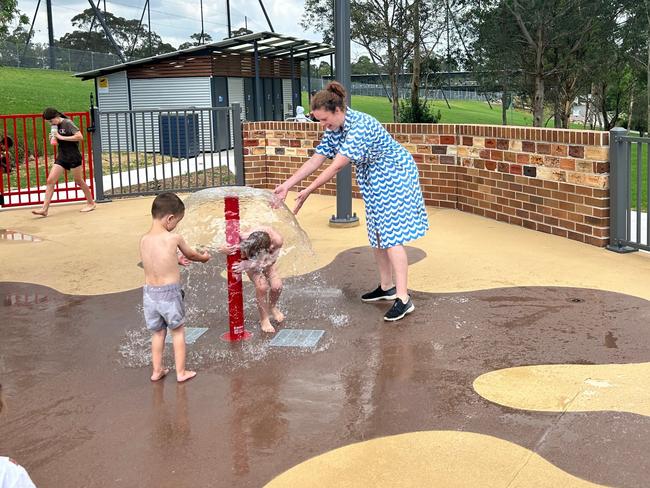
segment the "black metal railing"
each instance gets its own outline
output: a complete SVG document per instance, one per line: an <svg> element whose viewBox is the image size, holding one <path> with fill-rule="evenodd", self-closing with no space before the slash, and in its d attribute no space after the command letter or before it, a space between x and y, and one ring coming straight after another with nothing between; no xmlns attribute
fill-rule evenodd
<svg viewBox="0 0 650 488"><path fill-rule="evenodd" d="M231 185L245 185L241 124L241 106L234 103L231 107L191 107L167 109L137 110L105 110L93 109L93 155L97 200L114 197L154 194L164 191L192 191L208 187Z"/></svg>

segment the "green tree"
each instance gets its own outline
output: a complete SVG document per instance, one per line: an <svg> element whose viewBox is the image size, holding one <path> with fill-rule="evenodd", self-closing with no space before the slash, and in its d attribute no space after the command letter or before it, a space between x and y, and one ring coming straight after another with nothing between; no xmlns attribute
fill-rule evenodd
<svg viewBox="0 0 650 488"><path fill-rule="evenodd" d="M519 38L523 39L522 46L523 69L532 100L533 122L535 126L544 126L545 91L547 84L555 82L568 71L575 68L574 64L580 56L580 52L594 40L600 24L610 19L607 13L611 11L613 2L606 0L502 0L492 3L493 7L502 4L510 13L519 30Z"/></svg>
<svg viewBox="0 0 650 488"><path fill-rule="evenodd" d="M356 62L351 63L351 74L380 74L376 64L372 62L372 60L367 56L363 55L358 58Z"/></svg>
<svg viewBox="0 0 650 488"><path fill-rule="evenodd" d="M623 12L621 16L624 20L623 26L622 45L625 49L631 64L631 68L637 72L637 83L631 94L631 103L628 111L633 117L640 112L635 106L643 100L645 104L645 114L642 118L650 122L650 0L619 0L622 5ZM640 89L645 89L645 94L640 94ZM633 125L628 122L628 126Z"/></svg>
<svg viewBox="0 0 650 488"><path fill-rule="evenodd" d="M369 72L386 74L388 81L387 95L392 104L393 120L399 120L399 82L406 68L410 63L411 81L412 105L418 105L416 99L423 81L425 86L435 79L430 70L420 68L429 66L429 61L436 58L434 51L439 48L445 25L450 25L448 12L463 10L473 0L350 0L351 24L351 40L366 49L367 59L359 59L353 67L355 73L364 74ZM302 26L322 33L325 42L332 42L333 36L334 9L333 0L306 0ZM451 64L459 66L459 47L452 46L449 51L454 54L445 61L448 68ZM449 31L451 45L460 35L459 26L455 25Z"/></svg>
<svg viewBox="0 0 650 488"><path fill-rule="evenodd" d="M318 72L318 76L322 77L331 76L332 72L332 69L331 64L325 61L321 61L319 64L317 71Z"/></svg>
<svg viewBox="0 0 650 488"><path fill-rule="evenodd" d="M106 12L104 16L105 21L111 32L112 37L125 55L135 59L174 51L176 49L171 45L162 41L161 37L152 30L151 35L151 50L149 46L149 39L148 26L144 23L140 25L138 19L128 19ZM95 12L89 8L70 19L76 30L61 37L58 46L72 49L91 50L101 52L114 52L113 48L97 21L93 21ZM89 31L92 24L94 26L93 31Z"/></svg>
<svg viewBox="0 0 650 488"><path fill-rule="evenodd" d="M476 33L476 38L471 44L471 52L469 62L473 75L484 91L498 91L502 93L501 107L502 111L502 124L507 126L507 110L511 102L513 92L520 91L522 84L522 52L524 48L518 34L518 27L512 21L510 13L502 2L494 7L474 9L470 17Z"/></svg>
<svg viewBox="0 0 650 488"><path fill-rule="evenodd" d="M200 34L202 33L195 33L190 36L191 42L186 42L181 44L178 48L180 50L209 43L213 41L212 37L206 33Z"/></svg>
<svg viewBox="0 0 650 488"><path fill-rule="evenodd" d="M388 75L390 86L390 98L392 103L394 120L398 120L399 106L398 78L413 50L412 32L414 19L411 4L423 0L350 0L351 22L351 39L365 48L373 63L379 66ZM306 0L302 23L303 27L320 31L325 42L331 43L333 39L333 0Z"/></svg>
<svg viewBox="0 0 650 488"><path fill-rule="evenodd" d="M244 27L240 27L240 28L233 31L232 32L232 37L236 37L254 33L250 30Z"/></svg>
<svg viewBox="0 0 650 488"><path fill-rule="evenodd" d="M21 13L17 6L18 5L17 0L0 0L0 40L8 40L7 38L15 35L25 30L24 27L29 24L29 18L25 15Z"/></svg>
<svg viewBox="0 0 650 488"><path fill-rule="evenodd" d="M29 25L29 18L18 10L18 0L0 0L0 41L19 42L21 34L25 40L26 39L27 33L25 26Z"/></svg>

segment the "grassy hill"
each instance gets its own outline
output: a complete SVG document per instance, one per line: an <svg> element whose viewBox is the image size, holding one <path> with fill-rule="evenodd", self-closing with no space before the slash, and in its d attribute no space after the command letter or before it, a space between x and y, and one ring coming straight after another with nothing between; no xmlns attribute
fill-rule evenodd
<svg viewBox="0 0 650 488"><path fill-rule="evenodd" d="M49 106L53 106L63 112L87 111L90 104L89 95L94 92L94 85L92 80L84 81L74 77L68 72L49 70L27 69L0 67L0 110L2 114L23 114L42 113L43 109Z"/></svg>

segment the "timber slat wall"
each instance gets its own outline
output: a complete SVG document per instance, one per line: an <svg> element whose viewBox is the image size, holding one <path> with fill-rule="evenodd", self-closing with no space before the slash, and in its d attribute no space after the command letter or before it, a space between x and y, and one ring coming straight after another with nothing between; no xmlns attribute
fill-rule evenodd
<svg viewBox="0 0 650 488"><path fill-rule="evenodd" d="M217 54L198 56L180 56L175 58L163 60L127 69L127 78L134 79L172 77L210 76L243 77L255 77L255 65L253 55L225 54ZM290 63L289 59L268 58L260 57L260 77L285 78L292 78L291 74ZM300 76L299 64L296 60L294 64L294 79Z"/></svg>

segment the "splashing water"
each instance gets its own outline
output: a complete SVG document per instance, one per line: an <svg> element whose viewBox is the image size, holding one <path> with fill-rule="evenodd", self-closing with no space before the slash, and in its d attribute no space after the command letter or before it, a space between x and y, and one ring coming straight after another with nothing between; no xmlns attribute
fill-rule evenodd
<svg viewBox="0 0 650 488"><path fill-rule="evenodd" d="M232 370L245 369L275 357L283 357L324 352L336 341L334 330L349 325L349 317L346 310L341 307L343 291L326 283L318 271L305 274L314 256L309 240L292 213L283 203L277 207L274 195L269 191L243 187L229 187L203 190L193 194L185 200L186 213L177 230L192 247L202 247L214 252L225 243L225 230L224 199L228 196L238 196L240 209L240 229L247 230L260 226L271 227L281 234L284 242L276 265L285 284L278 306L287 314L289 328L313 328L316 323L327 332L316 347L309 349L282 350L269 346L270 338L260 334L254 293L244 291L244 307L246 311L245 328L256 333L252 341L240 343L235 349L215 338L215 334L207 333L187 350L188 367L204 368L214 366ZM195 263L181 269L185 300L187 325L191 327L207 327L211 330L225 331L228 327L228 305L225 275L225 256L215 257L206 264ZM142 367L151 364L150 335L141 321L139 329L126 331L118 350L120 363L126 367ZM172 347L166 349L166 361L171 365ZM309 298L309 308L295 306ZM141 305L137 314L142 316Z"/></svg>
<svg viewBox="0 0 650 488"><path fill-rule="evenodd" d="M225 233L224 198L232 196L238 197L240 212L240 230L245 231L260 227L271 227L283 237L284 243L281 249L277 263L280 274L285 277L300 274L306 271L314 256L308 237L299 225L292 212L283 203L279 204L273 193L267 190L244 187L220 187L203 190L190 195L184 202L186 207L185 216L175 231L182 235L190 246L205 248L212 252L225 244Z"/></svg>

